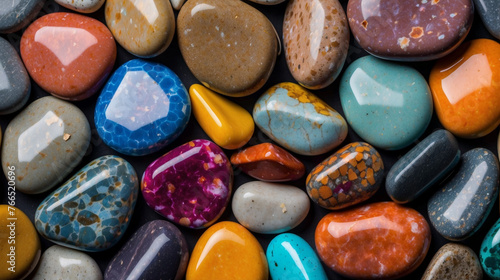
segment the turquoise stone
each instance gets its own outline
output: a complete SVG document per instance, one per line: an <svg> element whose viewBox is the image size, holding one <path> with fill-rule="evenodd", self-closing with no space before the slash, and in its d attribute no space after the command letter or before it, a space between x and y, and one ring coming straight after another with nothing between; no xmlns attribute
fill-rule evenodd
<svg viewBox="0 0 500 280"><path fill-rule="evenodd" d="M305 280L309 279L322 280L328 279L319 259L314 251L306 241L297 235L289 233L285 233L275 237L270 243L267 249L266 255L271 276L272 279L284 279Z"/></svg>
<svg viewBox="0 0 500 280"><path fill-rule="evenodd" d="M367 142L382 149L393 150L402 149L417 140L424 132L431 120L433 109L433 102L429 87L424 77L417 71L410 67L379 59L372 56L365 56L353 62L346 70L340 83L340 100L346 118L349 124L357 134Z"/></svg>
<svg viewBox="0 0 500 280"><path fill-rule="evenodd" d="M116 156L111 155L98 158L85 166L75 175L41 202L35 214L35 225L37 230L42 236L59 245L90 252L103 251L115 245L123 235L129 224L135 206L138 193L138 179L134 168L125 160Z"/></svg>
<svg viewBox="0 0 500 280"><path fill-rule="evenodd" d="M483 241L481 246L479 255L481 264L484 271L487 275L493 279L500 279L500 218L488 232Z"/></svg>

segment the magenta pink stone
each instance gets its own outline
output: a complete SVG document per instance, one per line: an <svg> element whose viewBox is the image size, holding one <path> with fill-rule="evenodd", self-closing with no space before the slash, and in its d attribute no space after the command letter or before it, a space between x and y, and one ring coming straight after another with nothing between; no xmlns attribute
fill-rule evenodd
<svg viewBox="0 0 500 280"><path fill-rule="evenodd" d="M232 168L228 159L221 149L215 144L207 140L200 139L189 142L174 149L156 160L148 166L143 175L141 188L143 196L147 204L157 212L171 221L190 228L203 228L209 226L218 219L225 209L230 197L233 180Z"/></svg>

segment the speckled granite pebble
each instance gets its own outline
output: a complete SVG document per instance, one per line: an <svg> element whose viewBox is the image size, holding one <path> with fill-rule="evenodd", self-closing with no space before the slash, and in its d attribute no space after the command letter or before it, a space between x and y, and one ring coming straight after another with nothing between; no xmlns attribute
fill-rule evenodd
<svg viewBox="0 0 500 280"><path fill-rule="evenodd" d="M105 0L55 0L55 2L65 7L66 8L73 10L77 12L86 13L92 13L98 10L105 2Z"/></svg>
<svg viewBox="0 0 500 280"><path fill-rule="evenodd" d="M465 245L449 243L441 247L436 253L429 264L421 280L457 280L461 279L474 280L481 280L483 277L483 272L477 256L473 250Z"/></svg>
<svg viewBox="0 0 500 280"><path fill-rule="evenodd" d="M481 18L483 23L488 31L495 37L500 40L500 4L498 0L474 0L475 6Z"/></svg>
<svg viewBox="0 0 500 280"><path fill-rule="evenodd" d="M28 25L37 15L44 5L46 0L10 0L6 6L7 1L3 2L0 6L0 33L12 33L17 31Z"/></svg>

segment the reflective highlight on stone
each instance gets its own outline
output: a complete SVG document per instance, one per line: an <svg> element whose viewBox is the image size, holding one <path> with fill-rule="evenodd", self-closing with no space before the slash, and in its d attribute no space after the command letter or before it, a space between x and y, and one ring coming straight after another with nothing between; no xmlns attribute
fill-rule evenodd
<svg viewBox="0 0 500 280"><path fill-rule="evenodd" d="M421 280L454 280L458 279L481 280L483 279L483 272L478 258L475 252L470 248L464 245L451 243L448 243L441 247L434 256L427 268Z"/></svg>
<svg viewBox="0 0 500 280"><path fill-rule="evenodd" d="M38 14L44 5L46 0L12 0L8 4L5 1L0 7L0 33L12 33L20 30L29 24Z"/></svg>
<svg viewBox="0 0 500 280"><path fill-rule="evenodd" d="M92 13L97 11L105 2L105 0L55 0L55 2L66 8L82 13Z"/></svg>

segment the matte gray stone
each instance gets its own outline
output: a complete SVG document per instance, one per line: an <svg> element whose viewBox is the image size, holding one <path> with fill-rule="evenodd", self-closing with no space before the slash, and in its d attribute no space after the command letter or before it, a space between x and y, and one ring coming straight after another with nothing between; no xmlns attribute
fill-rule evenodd
<svg viewBox="0 0 500 280"><path fill-rule="evenodd" d="M486 28L492 35L498 39L500 39L500 0L474 0L475 6Z"/></svg>
<svg viewBox="0 0 500 280"><path fill-rule="evenodd" d="M45 0L13 0L5 1L0 2L0 33L12 33L17 31L28 25L37 15L43 6L44 6Z"/></svg>

